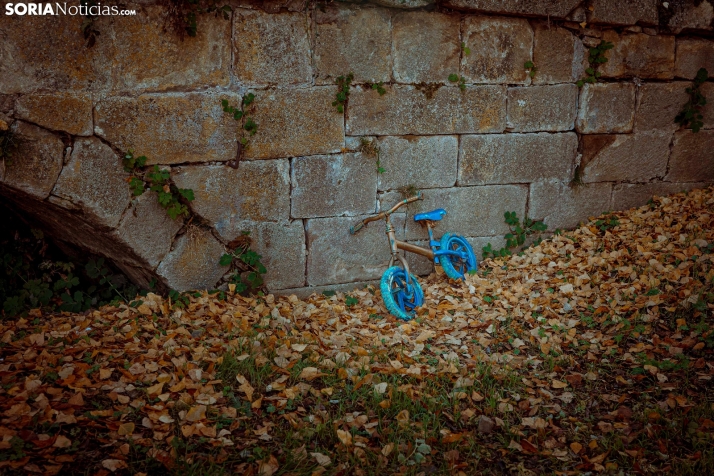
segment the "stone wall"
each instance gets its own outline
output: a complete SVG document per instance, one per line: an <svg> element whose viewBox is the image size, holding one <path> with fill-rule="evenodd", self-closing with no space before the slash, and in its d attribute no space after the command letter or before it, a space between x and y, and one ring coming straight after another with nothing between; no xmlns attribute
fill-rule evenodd
<svg viewBox="0 0 714 476"><path fill-rule="evenodd" d="M704 127L698 134L677 127L674 118L688 99L685 91L701 66L714 73L713 2L709 0L446 0L377 0L370 2L234 1L229 21L209 14L198 17L198 36L181 39L166 26L166 7L144 0L126 6L137 9L137 16L99 18L93 27L100 32L95 47L87 48L80 29L82 18L66 16L4 16L0 16L0 116L22 140L14 157L0 163L0 195L39 222L56 238L110 258L140 285L155 277L174 289L215 287L227 270L217 265L226 243L248 230L268 269L267 284L272 291L303 292L378 279L389 256L382 225L376 224L351 237L347 230L360 219L395 203L407 185L422 190L426 198L395 219L399 237L422 244L426 233L410 219L415 212L443 206L449 212L439 229L467 235L477 251L488 242L503 246L505 210L544 220L551 229L571 227L600 212L643 204L652 196L714 183L714 105L705 108ZM120 157L129 148L169 170L176 185L195 190L193 221L169 219L150 193L133 198ZM259 130L245 150L239 147L240 125L221 110L221 99L237 105L248 91L256 95L251 111ZM613 43L599 83L576 87L587 66L588 49L603 40ZM332 106L336 93L335 78L354 72L354 82L344 114ZM417 272L430 272L428 261L410 258ZM382 173L377 172L376 158L365 140L379 147ZM707 81L702 89L714 104L714 83ZM537 73L531 79L523 64L534 61ZM465 78L462 87L447 78L453 73ZM586 186L571 186L576 170ZM382 82L384 96L369 86Z"/></svg>

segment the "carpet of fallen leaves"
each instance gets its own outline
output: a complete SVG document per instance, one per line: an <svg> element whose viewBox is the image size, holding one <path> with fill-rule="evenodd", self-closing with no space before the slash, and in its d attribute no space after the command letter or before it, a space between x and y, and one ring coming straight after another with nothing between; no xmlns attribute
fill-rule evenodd
<svg viewBox="0 0 714 476"><path fill-rule="evenodd" d="M194 293L183 310L154 293L138 298L134 303L74 314L42 315L36 310L22 320L0 322L0 472L23 474L307 474L455 474L714 473L714 286L714 192L713 188L655 199L647 207L597 218L576 230L557 235L504 261L484 261L478 274L452 283L440 272L422 280L426 302L412 322L397 321L386 313L376 288L309 298L228 295Z"/></svg>

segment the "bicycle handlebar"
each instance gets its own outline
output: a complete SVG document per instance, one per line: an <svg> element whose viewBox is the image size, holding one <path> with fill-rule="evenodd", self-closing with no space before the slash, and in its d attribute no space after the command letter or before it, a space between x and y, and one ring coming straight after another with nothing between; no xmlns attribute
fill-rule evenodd
<svg viewBox="0 0 714 476"><path fill-rule="evenodd" d="M389 210L385 212L382 212L377 215L367 218L358 223L357 225L350 227L350 234L354 234L364 227L370 222L379 220L385 218L393 213L402 206L413 202L419 200L423 200L423 195L419 190L416 195L409 198L401 201L394 206Z"/></svg>

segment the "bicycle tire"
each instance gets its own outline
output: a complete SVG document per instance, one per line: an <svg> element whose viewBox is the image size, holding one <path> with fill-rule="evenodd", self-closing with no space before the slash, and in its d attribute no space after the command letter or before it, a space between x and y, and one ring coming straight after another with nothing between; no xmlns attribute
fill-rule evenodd
<svg viewBox="0 0 714 476"><path fill-rule="evenodd" d="M419 284L414 275L409 274L412 290L411 294L406 292L406 274L403 268L398 266L394 266L387 269L383 275L380 284L382 299L389 313L399 319L407 321L413 319L414 315L415 309L423 304L423 292Z"/></svg>
<svg viewBox="0 0 714 476"><path fill-rule="evenodd" d="M477 269L478 263L475 255L471 246L465 238L458 235L454 235L450 233L445 233L441 239L441 249L446 250L467 252L466 260L448 255L443 255L439 256L439 261L446 275L450 278L456 280L463 279L466 273Z"/></svg>

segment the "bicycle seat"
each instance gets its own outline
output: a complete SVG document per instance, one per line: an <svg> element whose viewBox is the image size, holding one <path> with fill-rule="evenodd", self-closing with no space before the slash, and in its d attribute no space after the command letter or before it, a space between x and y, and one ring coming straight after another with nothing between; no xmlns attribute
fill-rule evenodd
<svg viewBox="0 0 714 476"><path fill-rule="evenodd" d="M439 208L429 212L421 213L415 215L413 220L417 222L425 220L432 221L439 221L445 216L447 212L443 209Z"/></svg>

